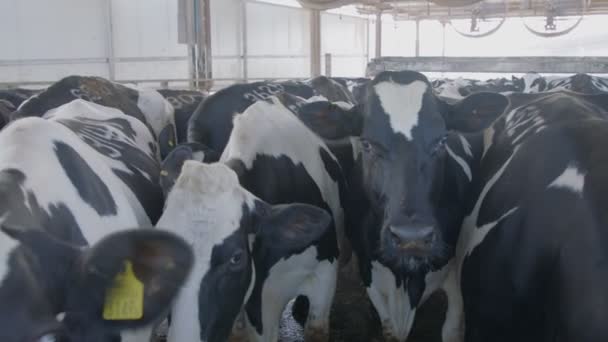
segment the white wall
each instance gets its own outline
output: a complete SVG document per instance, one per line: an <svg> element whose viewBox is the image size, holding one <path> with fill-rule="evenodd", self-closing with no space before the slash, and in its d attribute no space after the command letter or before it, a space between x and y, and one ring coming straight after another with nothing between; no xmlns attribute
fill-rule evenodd
<svg viewBox="0 0 608 342"><path fill-rule="evenodd" d="M115 80L174 78L188 78L187 46L177 44L177 1L171 0L0 0L0 7L0 74L0 82L22 82L53 81L72 74L95 75L110 78L109 59L110 53L110 6L114 34L112 35L114 52L116 59ZM164 61L143 61L151 58L162 58Z"/></svg>
<svg viewBox="0 0 608 342"><path fill-rule="evenodd" d="M362 18L337 14L323 13L321 17L321 21L322 29L321 33L322 49L322 56L328 53L332 54L332 59L331 72L332 76L347 77L359 77L364 75L369 56L368 45L368 23L366 18ZM322 60L322 71L325 72L325 58L323 56Z"/></svg>

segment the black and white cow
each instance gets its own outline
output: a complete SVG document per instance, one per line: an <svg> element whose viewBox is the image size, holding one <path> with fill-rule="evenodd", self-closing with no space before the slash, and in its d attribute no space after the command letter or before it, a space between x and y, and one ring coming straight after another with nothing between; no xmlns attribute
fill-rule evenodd
<svg viewBox="0 0 608 342"><path fill-rule="evenodd" d="M385 73L379 74L370 84L360 131L350 132L359 138L350 141L354 152L337 154L342 156L355 155L348 172L349 192L347 210L348 226L347 233L358 258L360 272L369 296L381 320L385 337L389 340L404 341L410 332L417 308L438 288L452 286L446 289L450 304L442 334L444 341L458 341L460 336L458 302L459 297L450 282L444 283L450 273L459 226L462 221L464 200L460 200L464 189L452 185L471 176L461 170L461 164L465 162L456 154L471 153L469 143L463 138L449 136L450 130L477 131L489 126L502 113L509 101L501 94L487 93L474 94L453 105L445 103L436 97L428 80L421 74L413 72ZM457 144L447 149L446 140ZM448 167L453 171L443 171Z"/></svg>
<svg viewBox="0 0 608 342"><path fill-rule="evenodd" d="M170 89L159 89L158 92L170 103L174 110L174 114L175 120L177 143L181 144L187 141L187 128L189 120L197 108L207 95L202 92L194 90Z"/></svg>
<svg viewBox="0 0 608 342"><path fill-rule="evenodd" d="M491 79L483 81L459 78L454 80L446 79L436 80L432 82L433 88L437 96L451 103L459 101L470 95L478 93L497 93L520 92L523 88L520 80L513 79L511 80L504 78Z"/></svg>
<svg viewBox="0 0 608 342"><path fill-rule="evenodd" d="M220 161L230 167L212 166L223 173L205 176L205 167L190 161L186 162L168 199L165 212L158 225L176 227L176 232L194 243L197 258L203 265L187 286L190 290L182 294L173 312L169 341L197 340L200 335L202 341L221 341L226 338L241 306L245 308L250 341L277 341L281 314L289 300L299 295L306 296L310 304L305 331L308 340L326 340L329 333L329 314L336 285L339 252L351 253L347 246L339 246L345 250L338 251L337 238L343 235L344 217L341 197L345 184L339 164L320 138L306 127L278 97L252 104L242 115L234 117L234 128ZM291 225L285 220L267 228L278 232L270 240L261 235L252 240L248 250L243 251L256 272L254 278L229 285L226 281L219 282L231 270L219 263L206 266L217 252L227 256L240 248L231 242L231 236L247 230L255 222L245 217L255 206L253 202L262 202L266 206L299 206L291 203L303 203L324 209L332 215L323 220L323 227L316 226L315 231L322 228L313 240L309 238L311 218L302 217L302 224ZM233 183L218 193L213 191L227 178ZM300 233L305 235L297 245L282 239L297 238ZM200 217L205 214L211 217L206 220ZM323 210L315 209L320 217ZM210 191L205 197L201 192ZM290 231L297 226L298 232Z"/></svg>
<svg viewBox="0 0 608 342"><path fill-rule="evenodd" d="M546 91L567 90L585 94L595 94L608 93L608 79L586 74L580 74L580 73L569 77L559 78L548 81L547 87Z"/></svg>
<svg viewBox="0 0 608 342"><path fill-rule="evenodd" d="M148 126L157 139L160 150L160 156L164 158L175 145L175 127L172 107L157 91L150 89L136 89L111 82L102 78L95 77L69 76L55 83L44 91L29 98L11 116L11 120L32 116L41 116L50 110L77 99L93 102L104 106L118 109L127 115L135 117Z"/></svg>
<svg viewBox="0 0 608 342"><path fill-rule="evenodd" d="M544 92L547 88L547 80L541 75L537 73L533 72L525 73L521 78L515 77L511 77L514 83L518 89L519 92L528 93L537 93Z"/></svg>
<svg viewBox="0 0 608 342"><path fill-rule="evenodd" d="M318 76L308 81L311 87L315 90L316 94L322 96L326 99L331 102L342 102L352 104L356 103L352 93L349 90L346 85L339 81L325 76Z"/></svg>
<svg viewBox="0 0 608 342"><path fill-rule="evenodd" d="M549 95L532 97L526 104L510 109L481 136L465 137L473 152L467 156L461 154L463 170L469 170L473 179L468 188L467 210L457 248L457 272L463 298L466 341L600 341L608 339L608 330L602 319L608 311L604 293L608 282L608 274L601 264L608 254L602 237L608 234L605 202L608 159L603 151L608 133L608 95L584 95L567 92L557 92Z"/></svg>
<svg viewBox="0 0 608 342"><path fill-rule="evenodd" d="M30 97L39 92L38 90L34 90L21 88L14 88L8 89L0 90L0 128L9 122L11 114L26 100Z"/></svg>
<svg viewBox="0 0 608 342"><path fill-rule="evenodd" d="M13 111L17 109L22 103L30 97L40 92L40 90L29 89L21 88L13 88L7 89L0 90L0 104L2 104L9 109Z"/></svg>
<svg viewBox="0 0 608 342"><path fill-rule="evenodd" d="M472 134L449 132L441 112L442 105L430 94L428 81L423 75L413 72L386 73L379 74L373 83L362 134L362 183L381 229L377 235L366 235L368 241L376 241L380 249L367 273L371 280L370 296L380 315L403 332L408 330L410 311L415 312L415 303L440 282L440 272L448 272L443 287L447 289L449 305L443 332L443 340L459 340L461 311L465 321L465 341L537 341L542 340L589 341L604 340L608 334L602 319L608 305L603 296L608 278L601 266L607 252L602 237L605 233L604 183L608 159L602 151L608 131L607 95L584 95L567 92L533 95L521 106L507 109L487 130ZM374 230L364 229L359 234L369 234ZM361 265L365 280L365 265ZM397 274L408 275L398 279Z"/></svg>
<svg viewBox="0 0 608 342"><path fill-rule="evenodd" d="M271 97L285 92L306 99L315 95L314 89L305 83L286 81L288 82L257 82L245 84L234 84L211 95L203 101L192 116L188 125L188 142L195 142L200 143L221 154L227 144L232 128L232 121L234 116L243 113L249 106L258 101L267 99Z"/></svg>
<svg viewBox="0 0 608 342"><path fill-rule="evenodd" d="M349 90L352 95L354 100L356 104L360 104L364 103L366 95L366 89L368 84L371 80L367 78L359 77L361 78L352 78L336 77L332 77L333 80L339 82Z"/></svg>
<svg viewBox="0 0 608 342"><path fill-rule="evenodd" d="M0 310L0 340L10 342L33 341L77 341L90 342L131 341L140 342L149 341L153 323L168 311L172 300L185 280L193 260L192 253L187 243L169 233L151 230L126 230L135 227L151 227L151 221L146 212L153 197L145 198L159 191L157 183L159 168L154 159L154 138L143 123L117 110L76 99L47 113L47 118L31 117L15 121L0 132L0 142L4 145L0 155L0 208L3 231L0 235L0 297L3 304ZM126 305L129 311L116 310L114 305ZM126 283L114 278L122 271ZM133 291L131 296L125 297L124 291Z"/></svg>

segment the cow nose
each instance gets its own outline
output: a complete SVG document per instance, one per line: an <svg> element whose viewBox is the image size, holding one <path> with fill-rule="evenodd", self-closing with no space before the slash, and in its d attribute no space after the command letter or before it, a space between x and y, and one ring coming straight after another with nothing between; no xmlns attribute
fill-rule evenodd
<svg viewBox="0 0 608 342"><path fill-rule="evenodd" d="M428 225L420 227L404 226L390 226L390 232L395 244L403 248L418 246L428 246L432 243L435 238L435 231L434 226Z"/></svg>

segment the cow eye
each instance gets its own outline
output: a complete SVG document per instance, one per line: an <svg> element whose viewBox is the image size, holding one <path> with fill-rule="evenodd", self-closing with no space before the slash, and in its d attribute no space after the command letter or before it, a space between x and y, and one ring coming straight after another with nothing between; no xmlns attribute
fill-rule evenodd
<svg viewBox="0 0 608 342"><path fill-rule="evenodd" d="M241 265L242 261L244 258L244 254L242 250L238 250L240 251L235 252L230 259L230 265L233 266L237 266Z"/></svg>
<svg viewBox="0 0 608 342"><path fill-rule="evenodd" d="M363 149L366 153L370 153L373 152L373 146L369 141L365 140L361 140L361 145Z"/></svg>

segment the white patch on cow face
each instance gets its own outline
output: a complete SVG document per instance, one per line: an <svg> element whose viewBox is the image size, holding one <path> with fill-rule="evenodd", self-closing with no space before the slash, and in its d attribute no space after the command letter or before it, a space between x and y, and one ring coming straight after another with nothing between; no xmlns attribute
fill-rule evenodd
<svg viewBox="0 0 608 342"><path fill-rule="evenodd" d="M219 244L239 229L239 225L243 214L242 209L243 203L253 209L255 197L242 188L234 171L222 164L205 164L194 161L186 161L174 186L168 196L164 212L156 227L168 229L191 243L195 257L193 269L187 281L183 287L174 305L172 312L172 323L169 330L168 341L200 341L200 334L198 295L202 279L208 271L213 247Z"/></svg>
<svg viewBox="0 0 608 342"><path fill-rule="evenodd" d="M332 263L326 260L319 263L317 256L317 248L309 247L304 252L279 261L270 268L268 276L265 280L262 290L262 316L263 334L259 335L248 319L248 330L250 340L255 342L278 341L281 315L289 301L299 295L306 295L310 301L310 314L307 321L307 326L314 326L323 325L327 329L329 321L329 315L337 280L337 262Z"/></svg>
<svg viewBox="0 0 608 342"><path fill-rule="evenodd" d="M424 93L427 91L428 85L422 81L415 81L409 84L400 84L392 82L383 82L379 83L374 86L375 91L379 99L384 112L388 115L391 127L394 132L404 135L407 139L412 140L412 130L418 123L419 113L422 107Z"/></svg>
<svg viewBox="0 0 608 342"><path fill-rule="evenodd" d="M580 171L575 165L568 165L562 174L555 179L552 183L548 185L548 188L559 188L569 190L577 194L582 194L584 188L585 182L585 174Z"/></svg>
<svg viewBox="0 0 608 342"><path fill-rule="evenodd" d="M372 261L372 268L371 283L367 291L368 295L378 314L385 333L389 333L399 341L405 341L411 329L415 316L416 308L412 308L409 297L403 283L400 287L396 287L396 280L392 271L377 261Z"/></svg>
<svg viewBox="0 0 608 342"><path fill-rule="evenodd" d="M446 150L451 158L455 160L462 169L465 174L470 182L472 179L472 173L470 167L466 161L461 157L455 154L449 146L446 146Z"/></svg>

